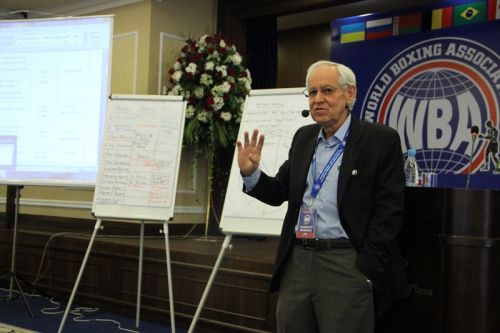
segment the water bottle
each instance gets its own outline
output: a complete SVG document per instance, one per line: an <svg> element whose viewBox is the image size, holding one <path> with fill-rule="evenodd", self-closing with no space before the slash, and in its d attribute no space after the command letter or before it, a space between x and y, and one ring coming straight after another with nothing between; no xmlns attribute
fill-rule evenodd
<svg viewBox="0 0 500 333"><path fill-rule="evenodd" d="M411 187L418 187L419 185L419 171L417 162L415 157L416 155L416 150L414 149L409 149L407 153L407 159L405 162L404 168L406 179L406 186Z"/></svg>

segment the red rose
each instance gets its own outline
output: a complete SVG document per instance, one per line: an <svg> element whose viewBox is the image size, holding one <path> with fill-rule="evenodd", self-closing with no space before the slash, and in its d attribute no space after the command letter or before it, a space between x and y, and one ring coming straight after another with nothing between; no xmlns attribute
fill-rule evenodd
<svg viewBox="0 0 500 333"><path fill-rule="evenodd" d="M198 53L194 54L192 58L193 62L198 62L203 59L203 55L201 53Z"/></svg>
<svg viewBox="0 0 500 333"><path fill-rule="evenodd" d="M206 105L208 106L212 106L214 104L214 100L213 96L208 96L206 100Z"/></svg>

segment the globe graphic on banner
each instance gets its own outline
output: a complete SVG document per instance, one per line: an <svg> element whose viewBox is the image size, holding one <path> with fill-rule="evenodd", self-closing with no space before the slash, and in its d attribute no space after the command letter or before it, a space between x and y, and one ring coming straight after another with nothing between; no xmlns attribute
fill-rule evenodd
<svg viewBox="0 0 500 333"><path fill-rule="evenodd" d="M413 77L404 84L398 92L399 95L418 100L446 99L451 100L456 96L464 92L475 88L474 83L468 78L462 74L454 71L443 69L435 69L435 70L423 72ZM425 172L432 172L441 174L458 173L466 167L467 167L470 159L469 153L462 149L462 151L456 151L444 148L440 149L430 149L425 147L422 149L418 149L416 157L420 169ZM405 153L405 160L408 154Z"/></svg>

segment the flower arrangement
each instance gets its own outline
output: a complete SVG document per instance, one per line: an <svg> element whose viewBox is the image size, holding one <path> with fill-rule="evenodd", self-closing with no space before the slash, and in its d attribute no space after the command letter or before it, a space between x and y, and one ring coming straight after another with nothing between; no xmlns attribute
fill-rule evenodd
<svg viewBox="0 0 500 333"><path fill-rule="evenodd" d="M181 54L169 72L171 76L170 80L171 86L166 93L170 95L183 95L187 101L186 122L184 133L184 144L197 146L204 145L209 151L231 148L236 140L241 119L243 104L251 88L251 79L249 71L242 65L242 57L236 50L235 46L227 42L219 35L210 36L206 35L197 40L188 39L185 46L181 50Z"/></svg>

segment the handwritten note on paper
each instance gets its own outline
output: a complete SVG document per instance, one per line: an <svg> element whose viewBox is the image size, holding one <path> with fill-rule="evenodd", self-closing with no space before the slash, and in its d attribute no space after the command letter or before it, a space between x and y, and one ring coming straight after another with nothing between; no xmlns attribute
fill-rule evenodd
<svg viewBox="0 0 500 333"><path fill-rule="evenodd" d="M173 207L180 149L182 137L182 123L183 114L173 102L155 100L151 101L137 100L119 100L109 104L107 121L104 131L100 164L94 202L99 205L153 207Z"/></svg>

